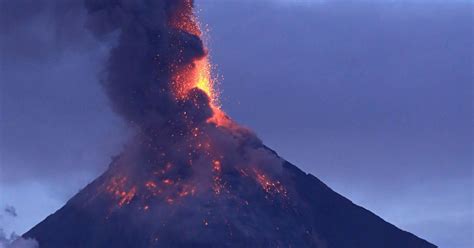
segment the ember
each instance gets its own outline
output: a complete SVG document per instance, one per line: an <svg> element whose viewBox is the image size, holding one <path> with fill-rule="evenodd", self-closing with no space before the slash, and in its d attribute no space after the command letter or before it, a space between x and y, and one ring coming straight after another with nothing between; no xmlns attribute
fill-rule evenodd
<svg viewBox="0 0 474 248"><path fill-rule="evenodd" d="M173 180L169 179L164 179L162 182L167 185L171 185L175 182Z"/></svg>
<svg viewBox="0 0 474 248"><path fill-rule="evenodd" d="M218 195L223 191L225 187L222 177L221 173L222 171L221 163L219 160L215 160L213 161L212 162L212 170L214 174L213 177L213 190L216 195Z"/></svg>
<svg viewBox="0 0 474 248"><path fill-rule="evenodd" d="M261 185L262 189L267 193L271 195L274 195L279 194L285 197L287 197L287 192L284 186L278 180L272 181L268 176L254 168L254 170L256 177L257 182Z"/></svg>
<svg viewBox="0 0 474 248"><path fill-rule="evenodd" d="M122 192L120 201L119 202L119 206L122 206L130 203L131 200L135 197L136 191L136 187L132 187L132 189L130 191L126 192Z"/></svg>

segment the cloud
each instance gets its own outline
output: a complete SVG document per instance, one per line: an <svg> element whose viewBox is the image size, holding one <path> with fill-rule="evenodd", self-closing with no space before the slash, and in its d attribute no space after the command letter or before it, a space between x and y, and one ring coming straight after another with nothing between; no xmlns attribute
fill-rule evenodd
<svg viewBox="0 0 474 248"><path fill-rule="evenodd" d="M14 233L12 233L9 237L4 233L3 229L0 228L0 248L39 248L39 245L37 241L29 238L25 239L18 235Z"/></svg>

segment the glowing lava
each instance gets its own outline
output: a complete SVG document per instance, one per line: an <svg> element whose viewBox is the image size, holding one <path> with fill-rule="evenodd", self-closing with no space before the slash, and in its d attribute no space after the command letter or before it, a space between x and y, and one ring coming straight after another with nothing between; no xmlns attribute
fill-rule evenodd
<svg viewBox="0 0 474 248"><path fill-rule="evenodd" d="M211 100L212 103L216 103L218 100L214 88L213 81L211 78L211 66L209 61L207 57L203 59L195 62L196 68L195 67L196 72L196 76L194 80L196 82L195 87L196 87L202 90L208 95Z"/></svg>
<svg viewBox="0 0 474 248"><path fill-rule="evenodd" d="M210 100L210 106L213 112L213 116L207 120L208 123L213 123L219 126L231 126L230 120L221 109L219 99L219 92L216 88L217 78L212 76L212 65L209 58L208 51L205 56L194 61L187 67L175 73L173 80L173 87L177 100L180 100L188 98L188 94L192 89L197 88L206 93ZM178 16L173 20L171 21L171 25L178 29L182 30L191 34L198 36L203 40L207 34L203 34L201 26L195 15L185 12L183 14ZM191 1L185 1L188 8L184 8L191 11L192 5Z"/></svg>

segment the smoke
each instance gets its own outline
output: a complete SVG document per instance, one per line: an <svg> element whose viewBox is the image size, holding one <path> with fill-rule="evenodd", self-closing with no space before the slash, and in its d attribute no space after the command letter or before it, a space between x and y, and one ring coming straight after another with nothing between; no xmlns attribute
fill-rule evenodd
<svg viewBox="0 0 474 248"><path fill-rule="evenodd" d="M191 33L181 26L176 26L175 23L184 23L191 26L193 2L189 0L166 0L158 1L136 0L84 0L88 15L86 26L99 40L105 40L112 34L118 34L117 45L111 50L102 81L105 90L115 111L133 126L139 126L142 130L162 127L171 123L176 127L183 124L183 116L180 114L185 112L193 116L192 122L201 122L211 116L208 97L198 90L190 91L184 101L177 101L176 96L172 90L175 74L193 66L194 61L205 56L206 52L202 41L198 35Z"/></svg>

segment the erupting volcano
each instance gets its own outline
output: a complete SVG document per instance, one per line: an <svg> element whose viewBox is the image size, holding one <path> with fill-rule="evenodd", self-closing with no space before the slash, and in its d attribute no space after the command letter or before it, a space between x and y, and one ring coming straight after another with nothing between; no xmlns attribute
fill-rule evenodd
<svg viewBox="0 0 474 248"><path fill-rule="evenodd" d="M102 84L113 108L136 132L121 154L115 157L107 171L68 201L66 205L26 233L23 237L36 238L41 248L146 247L316 247L353 248L386 247L408 248L435 247L427 242L399 229L334 192L315 177L305 173L283 159L264 145L251 131L236 124L221 109L211 72L212 68L207 50L202 40L202 30L193 12L193 0L84 0L89 17L86 25L101 41L118 33L116 45L110 52Z"/></svg>

